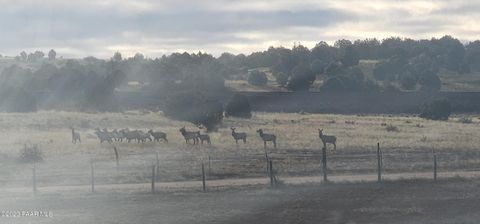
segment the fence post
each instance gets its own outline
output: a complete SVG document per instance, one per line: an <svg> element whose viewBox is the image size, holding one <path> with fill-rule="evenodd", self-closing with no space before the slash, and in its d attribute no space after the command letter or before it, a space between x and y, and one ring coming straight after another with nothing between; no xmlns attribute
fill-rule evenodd
<svg viewBox="0 0 480 224"><path fill-rule="evenodd" d="M382 180L381 174L382 172L382 165L381 152L380 145L381 144L377 143L377 173L378 177L377 181L379 184Z"/></svg>
<svg viewBox="0 0 480 224"><path fill-rule="evenodd" d="M437 179L437 157L435 151L434 153L433 158L434 162L433 160L434 166L434 180L436 183Z"/></svg>
<svg viewBox="0 0 480 224"><path fill-rule="evenodd" d="M271 188L274 188L275 183L274 182L273 166L273 161L271 160L269 160L269 170L270 178Z"/></svg>
<svg viewBox="0 0 480 224"><path fill-rule="evenodd" d="M202 167L201 165L202 171L202 177L203 191L206 192L206 179L204 167L204 163L202 161Z"/></svg>
<svg viewBox="0 0 480 224"><path fill-rule="evenodd" d="M269 175L269 160L267 152L265 150L265 155L266 163L267 167L266 168L267 175Z"/></svg>
<svg viewBox="0 0 480 224"><path fill-rule="evenodd" d="M32 177L33 193L35 194L37 193L37 189L36 176L36 164L34 161L34 165L32 171Z"/></svg>
<svg viewBox="0 0 480 224"><path fill-rule="evenodd" d="M326 147L322 147L322 165L323 179L324 183L327 183L328 182L327 171L327 158Z"/></svg>
<svg viewBox="0 0 480 224"><path fill-rule="evenodd" d="M119 154L117 149L114 145L114 150L116 162L116 168L118 172L119 170Z"/></svg>
<svg viewBox="0 0 480 224"><path fill-rule="evenodd" d="M151 192L154 193L155 193L155 171L156 167L154 164L152 167L151 185Z"/></svg>
<svg viewBox="0 0 480 224"><path fill-rule="evenodd" d="M95 185L94 169L94 163L92 160L90 166L91 164L91 192L94 193L95 191L94 185Z"/></svg>
<svg viewBox="0 0 480 224"><path fill-rule="evenodd" d="M159 155L157 151L156 154L156 174L158 175L160 170L159 169Z"/></svg>

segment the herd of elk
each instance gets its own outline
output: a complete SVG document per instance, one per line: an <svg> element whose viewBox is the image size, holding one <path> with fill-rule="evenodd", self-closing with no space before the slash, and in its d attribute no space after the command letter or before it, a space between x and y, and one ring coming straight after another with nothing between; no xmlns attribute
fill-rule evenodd
<svg viewBox="0 0 480 224"><path fill-rule="evenodd" d="M101 130L98 128L96 128L94 133L96 134L101 143L106 142L110 143L117 142L123 142L124 140L129 143L133 140L139 143L143 143L148 141L158 141L162 139L167 142L168 142L166 133L160 132L155 132L152 130L145 132L141 130L136 130L130 131L128 128L119 130L115 129L113 131L109 131L105 128Z"/></svg>
<svg viewBox="0 0 480 224"><path fill-rule="evenodd" d="M159 142L162 140L168 143L167 134L163 132L150 130L146 132L139 130L130 131L128 128L119 130L115 129L113 131L109 131L105 128L101 130L97 127L94 133L96 134L101 143L106 142L110 143L117 142L123 142L123 140L129 143L133 140L140 144L149 141ZM211 140L209 134L201 134L200 131L187 131L185 127L178 129L188 145L191 139L194 145L205 142L211 145ZM264 143L265 150L268 142L272 142L275 150L277 146L277 136L274 134L265 133L262 129L258 129L257 132ZM327 148L327 144L333 144L334 148L333 150L336 150L336 136L323 134L323 129L318 129L318 134L324 148ZM236 128L231 127L231 134L236 143L238 144L238 140L242 140L245 144L247 141L247 134L244 132L236 132ZM80 142L80 134L71 127L72 137L72 143Z"/></svg>

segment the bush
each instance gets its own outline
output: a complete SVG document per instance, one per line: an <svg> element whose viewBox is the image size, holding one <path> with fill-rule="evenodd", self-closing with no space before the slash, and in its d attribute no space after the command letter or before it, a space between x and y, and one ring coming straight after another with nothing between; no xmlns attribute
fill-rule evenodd
<svg viewBox="0 0 480 224"><path fill-rule="evenodd" d="M266 85L268 80L266 74L263 72L257 71L253 71L249 73L248 79L248 83L252 85L258 86L262 86Z"/></svg>
<svg viewBox="0 0 480 224"><path fill-rule="evenodd" d="M451 104L445 99L438 99L426 104L421 108L421 112L419 116L422 118L433 120L448 120L449 117L451 113Z"/></svg>
<svg viewBox="0 0 480 224"><path fill-rule="evenodd" d="M207 131L211 131L216 130L216 126L222 122L223 116L223 105L219 101L207 98L200 94L193 92L184 92L175 94L169 97L166 102L164 112L165 115L174 119L192 122L197 125L201 125L207 128Z"/></svg>
<svg viewBox="0 0 480 224"><path fill-rule="evenodd" d="M278 73L274 73L274 77L276 78L276 82L281 86L285 86L288 83L289 75L283 72L276 72Z"/></svg>
<svg viewBox="0 0 480 224"><path fill-rule="evenodd" d="M398 132L399 131L398 127L395 126L391 124L386 126L386 130L389 132Z"/></svg>
<svg viewBox="0 0 480 224"><path fill-rule="evenodd" d="M403 74L400 78L400 83L403 89L410 90L414 90L416 86L417 82L416 78L410 73L406 72L408 73Z"/></svg>
<svg viewBox="0 0 480 224"><path fill-rule="evenodd" d="M458 119L458 122L462 123L467 124L473 123L472 118L468 117L462 117Z"/></svg>
<svg viewBox="0 0 480 224"><path fill-rule="evenodd" d="M238 117L249 118L252 116L250 103L247 97L243 95L239 94L235 94L231 100L227 103L225 110L226 116L231 116Z"/></svg>
<svg viewBox="0 0 480 224"><path fill-rule="evenodd" d="M380 91L380 87L375 83L364 78L364 75L360 69L356 68L350 68L346 70L345 69L345 73L327 79L322 86L320 90L328 92L361 92Z"/></svg>
<svg viewBox="0 0 480 224"><path fill-rule="evenodd" d="M286 87L290 90L296 91L309 90L310 86L312 85L316 78L315 74L311 71L310 67L305 65L306 64L300 64L295 67L294 67L292 71L292 75Z"/></svg>

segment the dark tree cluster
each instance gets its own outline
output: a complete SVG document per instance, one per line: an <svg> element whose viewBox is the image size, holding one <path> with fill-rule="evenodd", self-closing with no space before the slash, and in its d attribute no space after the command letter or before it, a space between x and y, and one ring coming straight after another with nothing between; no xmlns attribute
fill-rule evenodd
<svg viewBox="0 0 480 224"><path fill-rule="evenodd" d="M200 93L192 91L186 91L184 92L176 93L169 96L166 102L164 110L165 115L174 119L192 122L197 125L201 125L207 128L208 131L212 131L216 129L217 125L222 122L223 116L223 105L218 101L210 98Z"/></svg>

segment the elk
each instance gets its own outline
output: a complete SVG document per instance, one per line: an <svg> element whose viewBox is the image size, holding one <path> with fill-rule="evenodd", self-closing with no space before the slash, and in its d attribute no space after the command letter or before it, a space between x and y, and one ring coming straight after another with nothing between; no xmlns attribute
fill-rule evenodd
<svg viewBox="0 0 480 224"><path fill-rule="evenodd" d="M189 140L191 139L193 140L193 144L197 144L199 140L198 139L197 133L195 132L186 131L185 127L183 127L180 129L179 130L184 138L187 144L188 144Z"/></svg>
<svg viewBox="0 0 480 224"><path fill-rule="evenodd" d="M98 128L95 129L95 134L96 134L100 141L100 143L103 143L105 141L111 143L112 143L112 140L108 133L107 133L104 131L102 131Z"/></svg>
<svg viewBox="0 0 480 224"><path fill-rule="evenodd" d="M200 131L195 132L197 133L197 136L200 140L202 145L205 140L208 144L211 144L210 138L208 134L201 134Z"/></svg>
<svg viewBox="0 0 480 224"><path fill-rule="evenodd" d="M231 127L232 133L232 135L237 144L238 144L238 140L243 140L244 143L246 143L246 139L247 137L246 133L242 132L235 132L235 130L236 128Z"/></svg>
<svg viewBox="0 0 480 224"><path fill-rule="evenodd" d="M168 143L167 136L167 134L163 132L157 131L159 132L154 132L153 130L149 130L148 133L153 136L154 140L155 141L159 142L161 138L162 139L166 142Z"/></svg>
<svg viewBox="0 0 480 224"><path fill-rule="evenodd" d="M334 150L336 150L336 138L335 136L325 135L323 133L323 129L318 129L319 134L319 138L320 138L322 142L324 147L326 148L327 147L326 144L329 143L334 145Z"/></svg>
<svg viewBox="0 0 480 224"><path fill-rule="evenodd" d="M111 133L111 134L113 138L116 142L123 142L123 133L120 132L116 129L114 129Z"/></svg>
<svg viewBox="0 0 480 224"><path fill-rule="evenodd" d="M150 133L146 133L140 130L136 130L135 132L137 132L137 141L138 143L142 142L142 143L146 142L147 138L149 141L153 141L152 140L150 136Z"/></svg>
<svg viewBox="0 0 480 224"><path fill-rule="evenodd" d="M268 134L264 133L262 129L258 129L257 131L264 142L264 147L266 150L266 146L268 141L272 141L274 145L275 150L276 148L276 135L272 134Z"/></svg>
<svg viewBox="0 0 480 224"><path fill-rule="evenodd" d="M129 143L133 140L137 140L138 143L138 132L136 131L131 131L127 128L128 129L123 129L119 132L122 133L128 143Z"/></svg>
<svg viewBox="0 0 480 224"><path fill-rule="evenodd" d="M80 134L77 132L75 132L74 128L71 128L72 138L72 143L76 144L78 140L79 143L81 143Z"/></svg>

